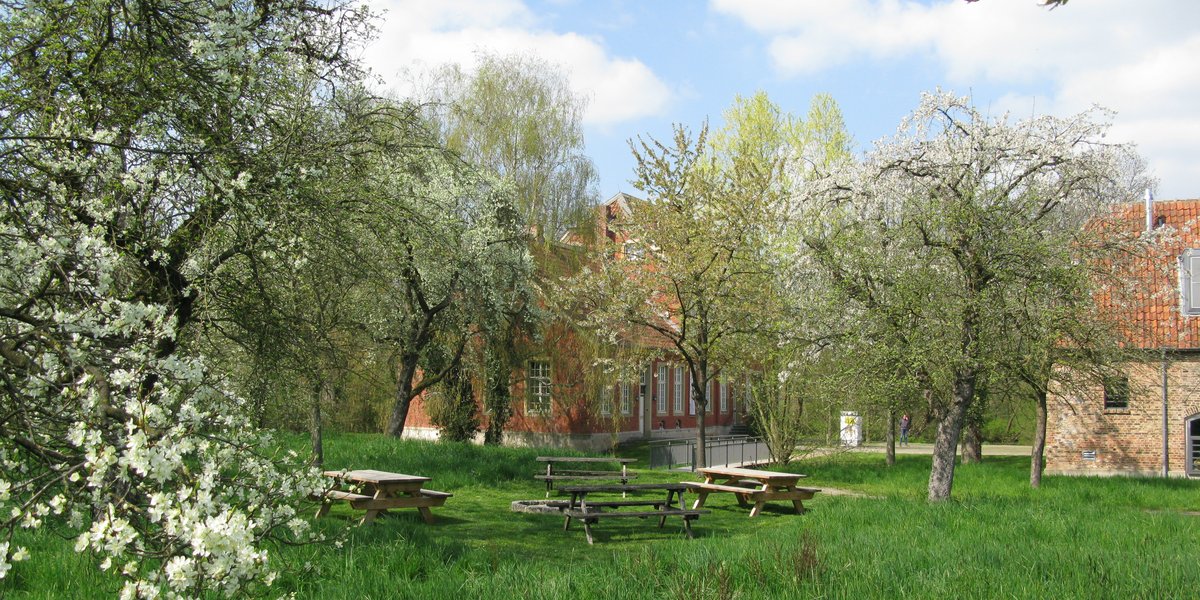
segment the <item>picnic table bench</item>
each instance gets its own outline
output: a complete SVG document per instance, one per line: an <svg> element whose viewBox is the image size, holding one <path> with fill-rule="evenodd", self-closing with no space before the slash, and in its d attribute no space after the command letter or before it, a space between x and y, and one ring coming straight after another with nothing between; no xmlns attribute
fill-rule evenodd
<svg viewBox="0 0 1200 600"><path fill-rule="evenodd" d="M632 458L602 457L555 457L539 456L534 460L546 463L545 472L537 474L533 478L545 481L546 487L546 497L549 497L555 481L562 480L607 480L618 481L622 484L628 484L629 480L637 477L636 473L628 473L627 465L637 461ZM620 463L620 470L606 470L594 468L570 468L578 465L585 466L599 464L613 464Z"/></svg>
<svg viewBox="0 0 1200 600"><path fill-rule="evenodd" d="M797 482L806 475L731 467L704 467L696 470L705 477L705 482L684 482L698 494L693 508L701 508L711 492L721 492L734 493L741 506L748 506L751 500L754 504L749 516L754 517L760 513L766 502L774 500L791 500L797 514L805 512L802 500L813 498L819 490L815 489L797 487Z"/></svg>
<svg viewBox="0 0 1200 600"><path fill-rule="evenodd" d="M426 524L435 522L430 508L443 506L450 493L422 488L431 478L373 470L324 471L325 476L335 479L337 485L356 488L360 491L351 491L337 488L326 491L321 499L322 503L317 513L318 518L327 514L333 501L347 501L353 509L366 511L361 523L369 524L379 515L392 508L417 508Z"/></svg>
<svg viewBox="0 0 1200 600"><path fill-rule="evenodd" d="M593 486L567 486L560 488L561 492L570 494L571 498L562 511L564 518L564 531L568 530L572 520L580 521L584 527L586 538L589 544L594 543L591 526L602 519L611 518L644 518L658 517L658 528L663 528L668 516L678 516L682 518L684 531L689 539L695 537L691 528L691 521L711 511L695 509L685 509L683 495L688 488L685 484L616 484ZM588 495L594 493L634 493L648 491L667 491L666 499L658 499L607 501L588 501ZM622 510L603 510L631 506L652 506L653 510L626 511ZM675 508L675 498L678 498L678 508Z"/></svg>

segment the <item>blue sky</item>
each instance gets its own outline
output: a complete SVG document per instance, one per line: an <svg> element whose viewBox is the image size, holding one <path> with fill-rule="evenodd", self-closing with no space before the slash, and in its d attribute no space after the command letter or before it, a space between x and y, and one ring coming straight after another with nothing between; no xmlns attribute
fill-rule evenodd
<svg viewBox="0 0 1200 600"><path fill-rule="evenodd" d="M602 199L620 191L632 192L633 161L626 141L639 135L667 138L673 122L697 128L707 117L715 126L736 95L764 90L784 109L803 116L813 95L824 91L836 98L860 152L894 131L901 119L915 107L922 92L940 88L971 96L977 106L995 115L1074 114L1097 104L1117 111L1109 140L1135 143L1159 182L1158 198L1200 198L1200 2L1193 0L1077 0L1051 11L1030 0L727 0L696 1L644 0L369 0L380 15L378 38L363 52L366 63L396 91L409 94L403 73L454 61L470 68L477 51L535 54L562 66L574 90L590 100L586 121L587 150L599 169Z"/></svg>

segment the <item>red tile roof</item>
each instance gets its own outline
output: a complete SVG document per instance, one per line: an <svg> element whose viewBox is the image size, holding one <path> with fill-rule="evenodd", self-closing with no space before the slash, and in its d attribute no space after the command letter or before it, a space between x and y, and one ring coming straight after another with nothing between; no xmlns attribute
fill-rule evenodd
<svg viewBox="0 0 1200 600"><path fill-rule="evenodd" d="M1098 299L1103 311L1116 322L1131 347L1149 349L1200 349L1200 316L1187 316L1182 313L1179 274L1179 258L1188 248L1200 248L1200 199L1157 201L1152 203L1152 222L1156 225L1153 232L1134 255L1121 259L1115 269L1116 275ZM1116 211L1113 228L1130 237L1140 235L1146 228L1145 204L1140 202L1120 206Z"/></svg>

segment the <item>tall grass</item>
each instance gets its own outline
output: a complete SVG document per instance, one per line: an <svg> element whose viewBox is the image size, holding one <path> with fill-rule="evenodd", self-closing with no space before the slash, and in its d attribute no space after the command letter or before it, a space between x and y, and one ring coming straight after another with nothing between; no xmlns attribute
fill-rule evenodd
<svg viewBox="0 0 1200 600"><path fill-rule="evenodd" d="M596 525L597 544L588 546L580 530L563 531L559 517L510 512L512 500L542 498L545 486L534 478L536 455L561 452L398 441L371 435L333 435L325 448L329 468L374 468L432 476L430 487L455 493L443 508L433 509L439 523L426 526L413 510L397 512L367 527L355 526L356 516L341 505L315 524L343 542L278 549L275 560L283 573L277 591L303 598L677 598L684 599L785 598L1190 598L1200 586L1200 521L1185 512L1200 508L1200 486L1180 480L1046 478L1041 490L1030 490L1027 481L1028 459L1002 457L958 468L953 501L931 506L924 500L930 458L899 455L896 466L888 468L880 455L847 454L807 461L788 468L809 474L808 485L862 491L873 499L818 494L803 517L791 514L790 505L771 505L754 520L729 495L713 495L707 503L712 512L695 523L698 539L687 541L674 521L659 531L650 520L609 520ZM13 598L112 597L117 583L98 574L93 561L70 551L71 542L42 534L28 539L42 563L23 563L0 584L0 596ZM641 470L638 482L693 480L687 473Z"/></svg>

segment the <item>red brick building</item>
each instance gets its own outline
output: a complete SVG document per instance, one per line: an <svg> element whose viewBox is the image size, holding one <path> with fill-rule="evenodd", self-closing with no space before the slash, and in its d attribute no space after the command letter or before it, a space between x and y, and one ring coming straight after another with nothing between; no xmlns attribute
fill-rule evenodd
<svg viewBox="0 0 1200 600"><path fill-rule="evenodd" d="M1101 299L1129 345L1141 358L1127 364L1123 373L1088 388L1057 392L1049 397L1046 456L1047 473L1200 476L1200 199L1128 204L1119 210L1116 229L1125 235L1145 235L1145 249L1126 266L1109 296Z"/></svg>
<svg viewBox="0 0 1200 600"><path fill-rule="evenodd" d="M683 362L672 356L666 340L649 331L637 335L635 343L659 356L648 360L635 379L597 386L587 375L594 369L574 332L562 322L550 326L544 337L548 342L528 353L531 357L514 374L512 387L513 413L505 428L505 443L515 445L554 446L595 450L607 448L615 441L662 437L694 437L699 422L688 370ZM741 402L735 402L733 385L719 379L710 382L709 405L705 420L710 436L727 432L738 419ZM598 208L596 240L613 245L618 255L623 253L623 238L616 225L630 214L625 194L617 194ZM419 399L415 399L405 430L405 437L437 438L437 431ZM583 244L588 237L572 233L561 240L564 252Z"/></svg>

